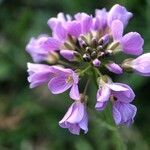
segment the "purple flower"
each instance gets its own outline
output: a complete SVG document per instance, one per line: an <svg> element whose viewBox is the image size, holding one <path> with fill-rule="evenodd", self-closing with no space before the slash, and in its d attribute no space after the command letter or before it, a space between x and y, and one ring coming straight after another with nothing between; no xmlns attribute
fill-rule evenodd
<svg viewBox="0 0 150 150"><path fill-rule="evenodd" d="M108 25L111 26L112 22L115 20L120 20L123 24L123 26L126 26L127 25L129 20L132 16L132 13L127 11L126 8L118 4L117 4L113 6L108 13L108 17L107 22L108 20Z"/></svg>
<svg viewBox="0 0 150 150"><path fill-rule="evenodd" d="M133 60L129 63L129 67L130 67L138 74L144 76L150 76L150 53L145 53L147 54L144 54L140 56Z"/></svg>
<svg viewBox="0 0 150 150"><path fill-rule="evenodd" d="M123 23L121 21L117 20L113 21L111 25L111 29L112 35L114 40L119 42L122 50L123 50L123 52L127 54L138 55L142 54L143 50L143 47L142 49L144 42L144 41L140 34L136 32L130 32L126 34L123 37Z"/></svg>
<svg viewBox="0 0 150 150"><path fill-rule="evenodd" d="M48 86L50 91L54 94L59 94L64 92L70 88L71 88L70 93L70 97L73 99L77 99L78 101L79 97L78 83L79 79L78 76L73 70L69 69L65 69L61 67L55 66L53 66L53 73L55 73L55 77L54 77L49 81Z"/></svg>
<svg viewBox="0 0 150 150"><path fill-rule="evenodd" d="M81 128L86 134L88 131L88 119L87 112L86 112L84 103L82 103L78 101L76 102L75 102L72 104L63 118L59 123L59 125L63 128L68 128L71 133L74 134L79 135L80 133Z"/></svg>
<svg viewBox="0 0 150 150"><path fill-rule="evenodd" d="M51 66L39 64L36 64L28 63L28 71L29 75L28 80L30 83L30 88L33 88L42 84L48 82L48 86L50 90L53 94L57 94L62 93L71 88L70 93L70 97L73 99L79 99L78 81L78 76L73 70L69 69L65 69L61 67L57 66Z"/></svg>
<svg viewBox="0 0 150 150"><path fill-rule="evenodd" d="M33 88L40 85L44 83L46 83L54 76L53 69L51 66L41 64L37 64L27 63L28 70L27 70L29 74L28 80L30 84L30 88Z"/></svg>
<svg viewBox="0 0 150 150"><path fill-rule="evenodd" d="M39 36L36 40L35 38L31 38L31 39L27 45L26 47L26 51L31 55L35 63L36 62L40 62L44 60L46 60L46 57L47 59L49 53L53 51L59 50L60 44L60 43L57 39L50 37L49 37L46 35L43 35Z"/></svg>
<svg viewBox="0 0 150 150"><path fill-rule="evenodd" d="M96 109L100 111L104 109L106 106L110 98L113 102L113 117L117 125L120 124L129 126L133 121L133 119L136 113L136 107L133 105L129 103L132 102L135 96L134 92L133 91L128 85L120 83L112 83L112 81L108 79L107 83L101 80L101 84L99 89L97 93L97 102L95 106Z"/></svg>
<svg viewBox="0 0 150 150"><path fill-rule="evenodd" d="M123 72L122 68L117 64L113 62L108 62L110 63L106 64L106 68L111 72L115 73L116 74L122 74Z"/></svg>

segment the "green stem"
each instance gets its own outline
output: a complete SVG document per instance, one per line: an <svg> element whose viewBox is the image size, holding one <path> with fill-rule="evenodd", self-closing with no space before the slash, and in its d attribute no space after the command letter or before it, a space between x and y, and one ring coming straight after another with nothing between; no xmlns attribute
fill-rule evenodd
<svg viewBox="0 0 150 150"><path fill-rule="evenodd" d="M84 70L83 69L80 73L79 71L79 75L80 75L84 74L87 70L91 68L91 66L86 67Z"/></svg>
<svg viewBox="0 0 150 150"><path fill-rule="evenodd" d="M83 93L83 95L86 95L87 89L90 82L90 78L89 78L86 83Z"/></svg>

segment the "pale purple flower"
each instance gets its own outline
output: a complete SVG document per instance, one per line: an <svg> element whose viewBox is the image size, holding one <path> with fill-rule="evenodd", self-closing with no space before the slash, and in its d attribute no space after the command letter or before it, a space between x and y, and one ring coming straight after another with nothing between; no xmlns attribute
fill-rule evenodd
<svg viewBox="0 0 150 150"><path fill-rule="evenodd" d="M111 72L115 73L116 74L122 74L123 72L122 68L117 64L113 62L108 62L110 63L106 64L106 68Z"/></svg>
<svg viewBox="0 0 150 150"><path fill-rule="evenodd" d="M140 34L136 32L129 32L124 35L123 32L129 20L132 16L132 12L128 12L126 8L116 3L108 12L106 9L97 9L94 16L82 12L76 14L72 17L63 13L59 13L56 18L51 18L48 20L48 24L52 31L52 36L42 35L37 38L32 38L27 45L26 50L32 57L34 62L40 62L48 64L53 64L52 66L41 64L36 64L28 63L28 71L29 75L28 79L31 89L45 83L47 84L50 91L54 94L59 94L69 90L69 95L75 102L70 107L63 119L59 123L61 127L68 128L71 133L75 134L79 134L81 129L86 133L88 131L86 106L88 99L88 95L87 90L90 83L93 82L92 79L99 82L99 88L97 92L97 101L95 107L97 110L101 111L106 107L109 102L112 102L112 113L114 120L117 125L125 125L129 126L133 122L137 110L135 106L131 104L131 103L136 96L130 86L122 83L114 83L110 77L102 74L105 73L105 69L108 69L109 71L119 75L125 72L131 72L133 71L144 76L150 76L150 53L144 54L134 59L130 58L122 61L122 57L116 60L114 59L119 56L118 53L122 52L126 54L137 55L142 54L144 41ZM88 80L83 91L80 96L79 89L79 79L84 78L85 74L87 78L91 79L91 82Z"/></svg>
<svg viewBox="0 0 150 150"><path fill-rule="evenodd" d="M36 38L31 38L31 39L27 45L26 47L26 51L31 55L35 63L36 62L40 62L46 60L47 57L50 52L59 50L60 44L60 42L56 39L52 37L48 37L47 35L43 35L39 36L36 40Z"/></svg>
<svg viewBox="0 0 150 150"><path fill-rule="evenodd" d="M113 21L111 25L111 29L112 35L114 40L119 42L121 47L122 51L127 54L138 55L142 54L143 50L143 47L142 49L144 42L144 41L140 34L136 32L130 32L126 34L123 37L123 24L120 20L117 20Z"/></svg>
<svg viewBox="0 0 150 150"><path fill-rule="evenodd" d="M65 69L61 67L57 66L51 66L39 64L36 64L28 63L28 71L29 75L28 80L30 83L30 88L33 88L40 85L44 83L48 83L48 86L50 90L53 94L57 94L62 93L71 88L70 93L70 97L73 99L79 99L78 81L79 80L78 76L73 70L69 69Z"/></svg>
<svg viewBox="0 0 150 150"><path fill-rule="evenodd" d="M129 67L130 67L138 74L144 76L150 76L150 53L146 53L142 55L133 60L129 63Z"/></svg>
<svg viewBox="0 0 150 150"><path fill-rule="evenodd" d="M64 92L70 88L71 88L70 93L70 97L73 99L79 99L78 80L79 81L78 75L72 70L70 69L65 69L61 67L53 66L53 72L55 73L55 77L54 77L49 81L48 86L50 91L54 94L59 94Z"/></svg>
<svg viewBox="0 0 150 150"><path fill-rule="evenodd" d="M63 118L59 123L59 125L63 128L68 128L69 131L73 134L79 135L81 129L85 131L83 132L86 133L88 132L88 119L87 112L86 112L84 103L82 103L78 101L77 102L75 101L70 107L67 112Z"/></svg>
<svg viewBox="0 0 150 150"><path fill-rule="evenodd" d="M107 17L108 25L111 26L112 22L115 20L120 20L123 24L123 26L126 26L127 25L129 20L132 16L132 13L127 11L128 10L124 7L118 4L117 4L113 6L108 13L108 19Z"/></svg>
<svg viewBox="0 0 150 150"><path fill-rule="evenodd" d="M104 109L106 106L110 98L111 99L113 100L113 117L117 125L130 125L133 121L134 116L135 118L136 111L136 107L133 105L129 103L132 102L135 96L134 92L133 91L128 85L121 83L112 83L112 81L108 79L108 82L106 83L103 81L101 81L101 84L99 89L97 93L97 102L95 106L96 109L100 111Z"/></svg>

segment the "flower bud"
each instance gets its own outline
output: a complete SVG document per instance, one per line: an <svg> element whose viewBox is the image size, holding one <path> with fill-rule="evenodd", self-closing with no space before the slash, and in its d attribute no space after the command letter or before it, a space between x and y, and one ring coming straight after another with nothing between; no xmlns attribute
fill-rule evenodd
<svg viewBox="0 0 150 150"><path fill-rule="evenodd" d="M77 60L77 56L79 56L79 53L75 51L71 50L61 50L60 52L61 56L62 56L66 59L70 61L76 61Z"/></svg>
<svg viewBox="0 0 150 150"><path fill-rule="evenodd" d="M115 73L116 74L122 74L123 72L122 68L117 64L113 62L108 62L110 63L106 64L106 68L111 72Z"/></svg>
<svg viewBox="0 0 150 150"><path fill-rule="evenodd" d="M101 63L98 59L96 59L92 62L95 67L99 67Z"/></svg>
<svg viewBox="0 0 150 150"><path fill-rule="evenodd" d="M150 53L145 53L147 54L144 54L140 56L133 60L133 59L126 60L123 64L122 66L127 69L131 69L137 73L138 74L144 76L150 76Z"/></svg>

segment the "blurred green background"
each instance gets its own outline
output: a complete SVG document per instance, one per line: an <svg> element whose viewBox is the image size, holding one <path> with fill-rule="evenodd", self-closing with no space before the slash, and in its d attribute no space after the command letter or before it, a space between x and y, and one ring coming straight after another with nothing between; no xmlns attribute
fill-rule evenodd
<svg viewBox="0 0 150 150"><path fill-rule="evenodd" d="M120 77L116 77L115 81L119 81L127 83L135 89L136 97L134 103L138 108L138 112L136 116L134 125L130 128L118 128L119 132L116 133L102 123L99 119L100 112L95 117L91 116L89 123L89 131L87 135L73 136L66 130L59 127L58 122L63 116L71 103L72 102L66 94L63 94L56 96L51 95L46 86L39 87L35 89L29 89L29 85L27 81L26 63L32 61L29 55L25 51L25 47L31 36L37 36L42 33L52 33L47 25L47 20L51 17L56 16L58 12L64 12L70 14L72 14L83 11L92 14L96 8L101 8L105 7L109 10L116 2L123 5L134 14L134 15L125 32L130 31L136 31L140 33L145 40L145 52L150 52L150 0L0 0L0 150L80 150L120 150L124 149L131 150L150 150L150 119L149 115L150 111L149 89L150 82L149 78L140 77L136 75L126 74ZM92 92L89 87L89 92L91 93L90 100L93 100L93 108L94 106L96 89L92 88Z"/></svg>

